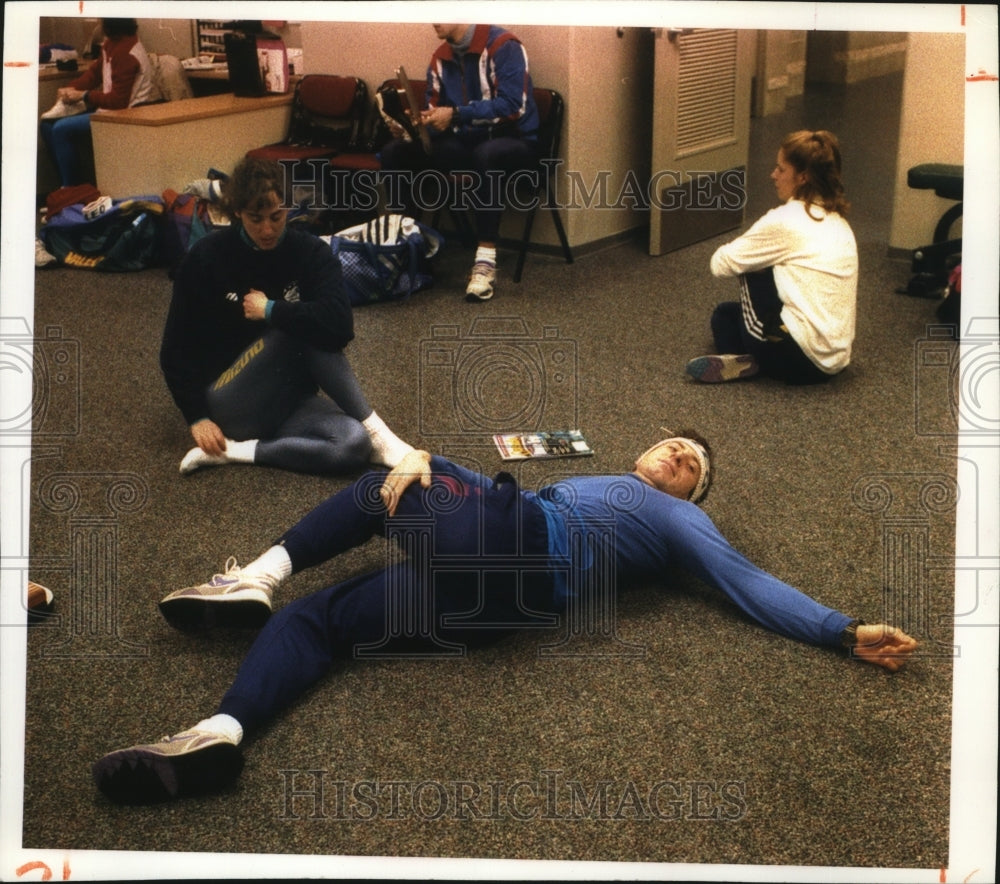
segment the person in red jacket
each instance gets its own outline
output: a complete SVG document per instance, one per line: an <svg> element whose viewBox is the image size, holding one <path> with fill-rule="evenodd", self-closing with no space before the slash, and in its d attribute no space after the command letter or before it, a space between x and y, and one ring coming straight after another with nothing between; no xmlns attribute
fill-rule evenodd
<svg viewBox="0 0 1000 884"><path fill-rule="evenodd" d="M62 187L84 183L79 161L80 153L78 146L81 139L90 138L90 115L95 111L120 109L153 102L161 97L153 78L148 54L137 36L138 25L135 19L104 18L101 23L105 38L102 44L100 57L93 62L86 71L68 85L58 90L56 105L41 116L41 134L57 167Z"/></svg>

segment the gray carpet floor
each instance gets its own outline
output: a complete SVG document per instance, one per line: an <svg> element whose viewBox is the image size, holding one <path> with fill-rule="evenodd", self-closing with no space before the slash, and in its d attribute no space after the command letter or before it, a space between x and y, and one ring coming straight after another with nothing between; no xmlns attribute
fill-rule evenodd
<svg viewBox="0 0 1000 884"><path fill-rule="evenodd" d="M35 324L79 345L78 420L65 436L40 439L32 469L31 576L57 590L58 618L29 632L23 845L40 849L386 857L419 857L924 868L948 867L953 575L926 567L926 558L953 556L955 462L942 443L954 434L948 387L916 360L935 322L932 302L894 294L909 268L886 257L900 79L889 77L850 88L807 93L778 117L754 121L747 222L773 204L769 173L780 136L796 127L821 125L841 134L861 266L856 357L846 373L821 388L789 388L769 380L700 386L683 375L685 360L710 349L708 319L715 302L736 297L734 284L708 275L708 257L727 235L654 259L636 241L581 255L572 266L547 255L530 255L522 284L510 283L514 255L502 253L499 296L471 306L460 297L470 253L450 245L437 261L435 287L402 303L358 309L350 358L376 408L405 439L492 472L502 468L486 433L469 430L467 417L480 406L502 416L536 389L544 425L579 425L596 450L592 458L524 464L513 471L530 488L559 475L626 471L664 426L700 428L717 452L717 480L704 508L734 545L761 566L828 604L871 621L890 616L922 640L922 653L898 676L784 639L753 625L715 592L680 572L622 593L611 630L554 654L557 632L530 631L458 659L376 660L340 667L247 745L245 773L230 793L144 809L115 807L93 789L89 766L105 752L175 732L213 712L253 636L233 631L198 639L171 631L155 610L161 595L220 571L228 555L249 560L283 529L347 481L244 467L213 468L183 479L176 470L190 439L161 379L156 358L171 287L162 269L113 276L59 268L36 274ZM278 605L384 561L385 546L374 543L285 583ZM497 357L472 391L452 395L429 351L443 342ZM508 355L518 349L542 360L535 375Z"/></svg>

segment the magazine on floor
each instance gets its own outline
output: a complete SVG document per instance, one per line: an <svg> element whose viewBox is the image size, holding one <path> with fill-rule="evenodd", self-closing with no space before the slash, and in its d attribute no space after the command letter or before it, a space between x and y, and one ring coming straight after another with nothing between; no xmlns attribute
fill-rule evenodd
<svg viewBox="0 0 1000 884"><path fill-rule="evenodd" d="M502 459L506 461L528 459L592 455L593 451L585 439L580 430L566 430L521 434L515 433L494 435L493 439Z"/></svg>

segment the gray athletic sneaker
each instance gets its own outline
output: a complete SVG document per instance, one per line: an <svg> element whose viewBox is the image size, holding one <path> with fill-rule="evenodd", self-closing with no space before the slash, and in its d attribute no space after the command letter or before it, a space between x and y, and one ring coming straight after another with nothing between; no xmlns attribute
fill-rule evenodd
<svg viewBox="0 0 1000 884"><path fill-rule="evenodd" d="M496 280L496 266L490 262L478 261L473 265L466 291L466 300L472 302L490 300L494 294L494 287Z"/></svg>
<svg viewBox="0 0 1000 884"><path fill-rule="evenodd" d="M109 753L93 764L92 773L96 787L113 801L122 804L148 804L218 791L232 784L242 771L244 761L239 747L219 735L190 730L153 744L139 745Z"/></svg>
<svg viewBox="0 0 1000 884"><path fill-rule="evenodd" d="M201 630L213 627L261 627L272 613L271 588L264 579L245 575L234 557L229 557L224 574L217 574L207 583L176 590L159 601L159 610L170 625L182 630Z"/></svg>

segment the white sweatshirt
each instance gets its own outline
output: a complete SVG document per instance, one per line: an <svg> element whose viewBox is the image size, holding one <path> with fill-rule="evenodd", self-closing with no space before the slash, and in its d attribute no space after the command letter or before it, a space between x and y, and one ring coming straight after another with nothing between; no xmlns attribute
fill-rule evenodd
<svg viewBox="0 0 1000 884"><path fill-rule="evenodd" d="M858 270L857 245L851 228L840 214L827 212L818 204L809 205L810 218L803 201L792 199L762 216L741 236L716 250L709 263L714 276L735 276L772 267L777 290L783 304L781 319L795 341L819 369L830 374L837 373L849 364L855 334Z"/></svg>

